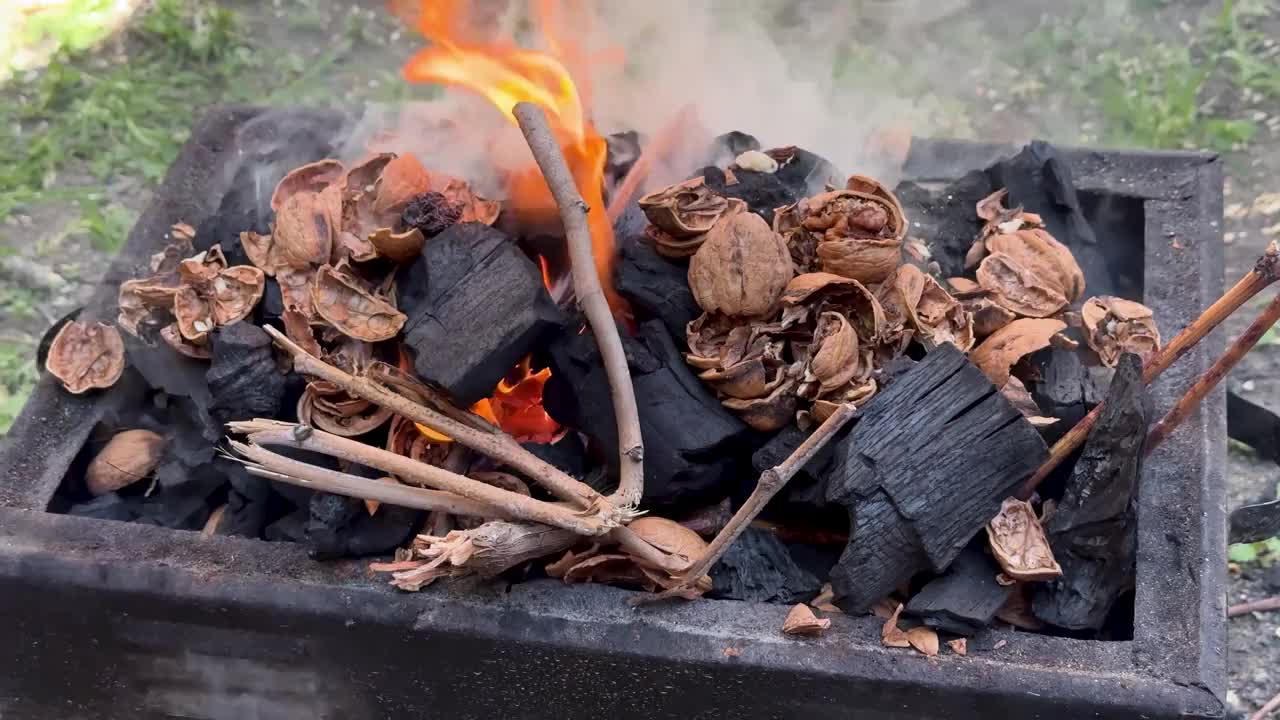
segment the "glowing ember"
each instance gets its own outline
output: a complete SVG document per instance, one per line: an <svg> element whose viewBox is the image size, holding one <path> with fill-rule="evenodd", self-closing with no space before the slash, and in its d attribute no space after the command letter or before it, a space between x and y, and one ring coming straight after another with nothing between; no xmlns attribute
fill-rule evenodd
<svg viewBox="0 0 1280 720"><path fill-rule="evenodd" d="M519 364L500 382L491 398L480 400L471 407L471 411L497 425L519 442L553 443L561 434L562 427L547 414L542 405L542 393L545 383L551 376L550 368L545 368L535 373L531 371L529 359L525 359ZM415 422L416 427L429 439L435 442L452 442L451 438Z"/></svg>
<svg viewBox="0 0 1280 720"><path fill-rule="evenodd" d="M565 38L555 36L552 22L560 10L559 0L543 0L533 3L534 18L549 50L545 52L520 48L509 38L477 40L466 37L469 3L464 0L397 0L396 11L433 44L410 59L402 71L410 82L447 84L462 87L484 96L514 123L513 108L520 101L532 102L543 109L564 148L565 156L583 198L590 208L589 218L596 268L612 309L625 315L624 305L611 287L615 242L603 199L603 182L607 143L586 119L583 98L587 74L571 72L570 65L581 65L585 56ZM545 220L556 217L556 208L547 187L536 166L512 174L507 181L508 208L521 218Z"/></svg>

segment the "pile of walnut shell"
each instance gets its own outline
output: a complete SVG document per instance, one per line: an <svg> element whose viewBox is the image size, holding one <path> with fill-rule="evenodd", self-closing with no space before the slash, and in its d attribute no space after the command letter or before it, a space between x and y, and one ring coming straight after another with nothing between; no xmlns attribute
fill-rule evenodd
<svg viewBox="0 0 1280 720"><path fill-rule="evenodd" d="M1069 250L1046 231L1036 215L1003 207L1004 190L984 199L974 210L987 223L966 259L974 277L936 278L926 242L907 238L909 223L894 193L869 177L854 175L845 185L774 210L772 227L742 201L717 194L699 177L648 195L639 202L650 223L646 233L659 253L672 258L689 257L688 284L704 314L689 324L687 361L727 407L755 429L772 432L795 420L804 429L828 417L841 403L863 404L876 393L884 367L915 342L927 349L949 342L965 352L1031 418L1038 414L1024 386L1010 370L1021 358L1054 342L1078 349L1071 327L1102 364L1113 367L1125 350L1146 355L1159 348L1160 339L1149 308L1115 297L1094 297L1077 306L1085 291L1084 276Z"/></svg>

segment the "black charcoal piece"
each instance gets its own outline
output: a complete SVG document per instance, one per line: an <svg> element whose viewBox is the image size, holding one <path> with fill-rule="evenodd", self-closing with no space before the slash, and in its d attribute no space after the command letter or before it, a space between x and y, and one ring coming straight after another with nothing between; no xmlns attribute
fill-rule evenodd
<svg viewBox="0 0 1280 720"><path fill-rule="evenodd" d="M626 175L632 168L642 153L641 137L635 130L613 133L605 137L607 148L605 170L605 175L608 185L612 186L621 182Z"/></svg>
<svg viewBox="0 0 1280 720"><path fill-rule="evenodd" d="M67 510L67 514L101 520L132 521L137 518L138 514L131 499L125 498L114 492L104 494L86 502L73 505Z"/></svg>
<svg viewBox="0 0 1280 720"><path fill-rule="evenodd" d="M691 373L662 322L654 320L640 324L637 335L622 338L634 385L644 446L645 487L644 502L645 507L679 507L687 510L725 498L740 482L754 482L744 449L751 432L743 422L725 410L700 380ZM599 454L606 458L616 484L618 455L615 417L607 380L593 336L588 333L563 333L549 347L551 376L544 389L544 407L554 419L591 437Z"/></svg>
<svg viewBox="0 0 1280 720"><path fill-rule="evenodd" d="M452 226L426 244L422 256L400 270L397 281L399 309L409 317L404 327L405 343L413 351L416 374L443 387L459 405L467 406L490 395L499 380L564 324L564 316L548 295L539 268L520 250L514 239L480 223L463 223Z"/></svg>
<svg viewBox="0 0 1280 720"><path fill-rule="evenodd" d="M164 344L148 344L127 333L122 333L129 367L138 371L149 387L162 391L173 398L189 399L190 405L187 411L193 422L203 427L202 434L207 442L214 443L223 436L223 428L209 415L212 398L206 378L210 362L186 357Z"/></svg>
<svg viewBox="0 0 1280 720"><path fill-rule="evenodd" d="M833 452L835 442L829 442L802 468L789 481L770 504L771 507L783 507L803 511L817 511L830 507L827 497L827 482L834 457ZM780 464L795 451L808 435L792 423L775 434L752 454L751 462L754 477ZM837 438L846 434L852 429L850 424ZM754 486L744 487L745 492L749 494ZM736 500L745 501L744 495Z"/></svg>
<svg viewBox="0 0 1280 720"><path fill-rule="evenodd" d="M733 168L735 183L730 184L724 170L714 166L705 167L699 173L703 177L707 187L722 195L743 200L751 211L759 215L771 224L776 209L796 202L801 199L824 191L829 184L841 185L843 181L834 165L819 155L794 147L791 156L783 160L775 172L769 173Z"/></svg>
<svg viewBox="0 0 1280 720"><path fill-rule="evenodd" d="M1142 362L1136 354L1122 356L1102 411L1085 444L1062 497L1045 526L1055 558L1062 567L1063 576L1051 582L1038 584L1032 598L1032 614L1046 623L1072 630L1096 630L1102 627L1113 604L1120 594L1133 587L1137 533L1136 494L1150 412L1150 401L1142 376Z"/></svg>
<svg viewBox="0 0 1280 720"><path fill-rule="evenodd" d="M863 612L921 570L943 571L998 510L1003 499L1048 456L1042 437L962 353L949 344L934 350L864 407L857 425L835 448L835 464L828 479L828 500L844 505L849 511L850 535L848 546L831 576L837 604L848 612Z"/></svg>
<svg viewBox="0 0 1280 720"><path fill-rule="evenodd" d="M1038 379L1027 384L1029 392L1044 416L1058 418L1058 422L1042 430L1047 442L1055 442L1088 413L1101 397L1094 387L1093 375L1083 363L1079 352L1050 347L1033 354L1030 361Z"/></svg>
<svg viewBox="0 0 1280 720"><path fill-rule="evenodd" d="M420 525L423 512L382 503L373 514L369 514L362 500L317 491L310 500L306 531L310 557L321 560L389 553L407 542ZM344 472L371 478L381 478L386 473L361 466L350 466Z"/></svg>
<svg viewBox="0 0 1280 720"><path fill-rule="evenodd" d="M796 563L785 545L765 529L748 527L730 547L710 572L714 586L709 596L721 599L791 604L810 601L821 591L822 580Z"/></svg>
<svg viewBox="0 0 1280 720"><path fill-rule="evenodd" d="M279 411L285 390L285 377L275 363L271 339L263 330L247 322L239 322L214 330L211 341L211 362L205 376L212 399L210 414L220 425L232 420L275 417Z"/></svg>
<svg viewBox="0 0 1280 720"><path fill-rule="evenodd" d="M976 203L998 189L983 171L972 171L941 190L932 192L911 182L902 182L894 191L912 225L912 236L927 238L933 259L939 263L942 277L957 277L965 274L964 258L982 229L983 223L976 214Z"/></svg>
<svg viewBox="0 0 1280 720"><path fill-rule="evenodd" d="M720 167L726 167L741 153L751 150L761 150L762 146L754 136L738 131L731 131L718 136L712 140L707 152L707 160L702 164Z"/></svg>
<svg viewBox="0 0 1280 720"><path fill-rule="evenodd" d="M1230 390L1227 395L1227 427L1230 438L1248 445L1262 456L1280 464L1280 416L1264 407L1254 403Z"/></svg>
<svg viewBox="0 0 1280 720"><path fill-rule="evenodd" d="M1014 591L1014 586L1002 586L995 580L1000 568L981 550L968 548L957 557L944 575L931 581L909 601L905 609L907 614L923 619L927 625L959 635L969 636L985 628Z"/></svg>
<svg viewBox="0 0 1280 720"><path fill-rule="evenodd" d="M273 278L269 277L265 279L263 296L258 307L258 313L261 320L279 320L285 310L283 297L278 282Z"/></svg>
<svg viewBox="0 0 1280 720"><path fill-rule="evenodd" d="M1280 535L1280 498L1269 501L1240 506L1231 512L1229 519L1229 532L1228 543L1251 543L1258 542Z"/></svg>
<svg viewBox="0 0 1280 720"><path fill-rule="evenodd" d="M309 509L303 508L286 515L271 523L264 529L263 536L265 540L276 542L294 542L301 543L306 541L306 527L309 517Z"/></svg>
<svg viewBox="0 0 1280 720"><path fill-rule="evenodd" d="M657 253L652 244L642 238L634 238L623 243L615 275L616 289L630 304L637 318L641 321L655 319L662 321L678 348L687 349L686 326L703 313L695 300L688 284L688 263L666 259Z"/></svg>
<svg viewBox="0 0 1280 720"><path fill-rule="evenodd" d="M559 440L553 443L539 443L527 442L521 444L524 448L544 461L549 463L573 477L581 479L586 475L590 467L586 449L580 436L575 432L567 432Z"/></svg>

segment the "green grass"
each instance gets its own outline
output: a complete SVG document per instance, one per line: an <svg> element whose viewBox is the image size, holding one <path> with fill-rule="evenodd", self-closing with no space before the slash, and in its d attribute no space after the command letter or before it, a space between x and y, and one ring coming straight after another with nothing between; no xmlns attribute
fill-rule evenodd
<svg viewBox="0 0 1280 720"><path fill-rule="evenodd" d="M5 340L0 340L0 436L6 432L19 413L25 400L37 378L33 357L35 348L27 343Z"/></svg>

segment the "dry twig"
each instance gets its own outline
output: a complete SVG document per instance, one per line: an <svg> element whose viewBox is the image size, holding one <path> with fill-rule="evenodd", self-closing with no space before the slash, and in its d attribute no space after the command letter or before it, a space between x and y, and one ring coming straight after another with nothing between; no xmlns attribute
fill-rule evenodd
<svg viewBox="0 0 1280 720"><path fill-rule="evenodd" d="M354 376L311 355L272 326L263 326L264 331L283 349L291 355L297 372L327 380L349 393L392 410L396 413L449 437L465 446L524 473L557 496L581 508L597 512L604 521L615 524L625 517L598 492L530 453L506 434L478 429L412 401L364 377Z"/></svg>
<svg viewBox="0 0 1280 720"><path fill-rule="evenodd" d="M641 502L644 487L643 446L634 391L629 370L616 325L595 270L590 229L587 220L589 208L582 199L564 159L563 152L547 125L544 112L530 102L517 103L513 111L527 142L559 208L570 256L575 294L585 314L599 348L609 383L617 422L620 457L620 477L617 491L610 497L611 501L626 508L635 508Z"/></svg>
<svg viewBox="0 0 1280 720"><path fill-rule="evenodd" d="M1158 352L1149 359L1144 368L1144 382L1150 384L1166 369L1187 352L1243 304L1280 278L1280 247L1273 241L1256 263L1253 269ZM1064 435L1050 450L1050 454L1034 475L1024 483L1016 496L1022 499L1028 498L1042 481L1063 461L1082 445L1102 411L1104 404L1099 404Z"/></svg>
<svg viewBox="0 0 1280 720"><path fill-rule="evenodd" d="M779 465L762 473L757 485L750 496L713 540L702 557L683 573L683 580L678 586L657 595L636 597L632 602L637 604L668 599L674 597L687 597L694 584L709 571L714 564L780 490L814 457L855 414L856 408L850 403L841 406L830 416L789 456Z"/></svg>
<svg viewBox="0 0 1280 720"><path fill-rule="evenodd" d="M1264 720L1272 713L1280 708L1280 692L1272 698L1261 708L1256 712L1250 716L1249 720Z"/></svg>
<svg viewBox="0 0 1280 720"><path fill-rule="evenodd" d="M328 455L385 471L429 487L502 509L502 515L561 528L586 536L598 536L606 533L615 526L594 515L584 514L567 507L538 500L459 475L446 470L352 440L297 424L266 420L228 423L231 432L246 434L250 445L234 444L235 449L264 467L272 460L255 452L253 446L270 445L286 446ZM383 500L366 494L374 487L366 485L362 499Z"/></svg>
<svg viewBox="0 0 1280 720"><path fill-rule="evenodd" d="M1186 392L1148 434L1145 447L1148 454L1161 444L1171 431L1177 427L1199 404L1204 398L1259 341L1280 318L1280 294L1253 320L1245 331L1240 335L1202 376L1198 378Z"/></svg>
<svg viewBox="0 0 1280 720"><path fill-rule="evenodd" d="M1235 617L1257 612L1267 612L1280 610L1280 596L1276 596L1258 600L1250 601L1230 606L1227 612L1227 617Z"/></svg>

